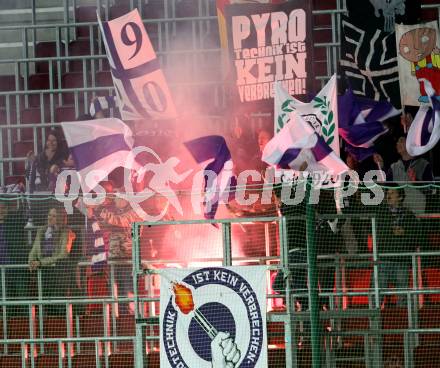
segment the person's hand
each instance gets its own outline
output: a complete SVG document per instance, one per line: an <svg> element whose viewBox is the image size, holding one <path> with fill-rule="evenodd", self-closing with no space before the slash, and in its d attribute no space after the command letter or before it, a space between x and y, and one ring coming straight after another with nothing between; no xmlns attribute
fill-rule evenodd
<svg viewBox="0 0 440 368"><path fill-rule="evenodd" d="M51 166L49 170L51 174L57 175L60 171L60 169L58 165L55 164Z"/></svg>
<svg viewBox="0 0 440 368"><path fill-rule="evenodd" d="M34 161L36 157L34 152L32 150L28 152L26 156L28 160L33 161Z"/></svg>
<svg viewBox="0 0 440 368"><path fill-rule="evenodd" d="M303 162L299 168L299 171L305 171L307 169L308 165L309 164L305 161L306 162Z"/></svg>
<svg viewBox="0 0 440 368"><path fill-rule="evenodd" d="M30 271L34 271L40 267L41 263L40 261L32 261L29 263L29 267Z"/></svg>
<svg viewBox="0 0 440 368"><path fill-rule="evenodd" d="M402 126L405 132L407 132L413 120L413 118L411 114L407 113L406 114L402 114L400 120Z"/></svg>
<svg viewBox="0 0 440 368"><path fill-rule="evenodd" d="M233 368L237 366L240 359L241 354L235 343L231 337L229 333L219 332L216 336L211 343L212 368Z"/></svg>
<svg viewBox="0 0 440 368"><path fill-rule="evenodd" d="M384 161L381 155L376 153L373 155L373 159L376 164L382 169L384 166Z"/></svg>
<svg viewBox="0 0 440 368"><path fill-rule="evenodd" d="M105 116L104 111L100 110L99 111L95 111L95 113L93 117L93 119L98 119L105 118ZM91 104L94 104L95 101L98 101L98 97L94 97L91 102Z"/></svg>

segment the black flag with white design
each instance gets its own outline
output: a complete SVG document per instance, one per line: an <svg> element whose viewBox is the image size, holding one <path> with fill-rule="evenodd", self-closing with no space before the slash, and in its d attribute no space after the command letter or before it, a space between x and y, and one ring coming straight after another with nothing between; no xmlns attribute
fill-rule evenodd
<svg viewBox="0 0 440 368"><path fill-rule="evenodd" d="M346 0L346 5L348 12L351 21L359 25L378 28L379 29L390 33L394 32L395 24L413 24L418 23L421 13L421 4L420 0Z"/></svg>
<svg viewBox="0 0 440 368"><path fill-rule="evenodd" d="M346 82L356 95L370 98L376 100L387 100L391 102L395 108L400 108L401 103L400 100L399 81L395 35L394 33L388 33L376 28L369 28L361 27L352 23L348 17L343 17L342 22L341 59L341 68Z"/></svg>

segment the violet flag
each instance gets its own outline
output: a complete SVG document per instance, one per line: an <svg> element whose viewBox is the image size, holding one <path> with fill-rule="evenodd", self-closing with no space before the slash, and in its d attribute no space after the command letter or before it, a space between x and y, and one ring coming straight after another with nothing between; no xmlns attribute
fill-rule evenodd
<svg viewBox="0 0 440 368"><path fill-rule="evenodd" d="M230 195L235 189L237 183L236 178L232 172L233 164L230 152L223 136L211 135L198 138L184 143L184 144L198 164L208 161L210 161L204 169L204 189L205 195L204 208L204 217L207 219L214 219L217 211L218 207L220 201L229 201Z"/></svg>
<svg viewBox="0 0 440 368"><path fill-rule="evenodd" d="M375 153L374 143L377 139L388 131L387 127L383 124L385 120L398 115L400 111L396 109L388 101L376 101L369 99L355 96L352 90L348 89L344 95L339 97L338 101L339 123L339 133L346 143L346 151L352 154L358 161L362 161Z"/></svg>

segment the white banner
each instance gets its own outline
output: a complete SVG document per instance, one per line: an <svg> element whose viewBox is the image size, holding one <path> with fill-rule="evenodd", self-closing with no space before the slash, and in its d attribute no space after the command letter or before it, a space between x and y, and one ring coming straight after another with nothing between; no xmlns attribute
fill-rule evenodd
<svg viewBox="0 0 440 368"><path fill-rule="evenodd" d="M396 24L396 38L398 54L398 65L402 106L418 106L424 103L429 103L429 97L424 87L424 83L420 79L425 79L430 82L435 92L435 96L440 96L440 51L438 47L440 34L439 33L437 22L433 21L428 23L415 25L402 25Z"/></svg>
<svg viewBox="0 0 440 368"><path fill-rule="evenodd" d="M160 314L160 367L182 368L255 367L267 367L266 301L266 274L267 270L265 266L247 266L245 267L210 267L199 269L164 269L161 273Z"/></svg>
<svg viewBox="0 0 440 368"><path fill-rule="evenodd" d="M276 84L276 89L274 102L275 110L274 131L276 135L290 120L290 112L296 110L315 130L318 134L322 136L330 148L339 156L340 152L339 143L338 116L337 99L337 80L336 75L334 75L310 103L304 103L291 96L284 90L280 84Z"/></svg>
<svg viewBox="0 0 440 368"><path fill-rule="evenodd" d="M117 94L121 116L123 120L153 119L172 119L176 117L176 110L169 89L152 45L137 9L134 10L118 18L104 23L98 18L111 69L113 81Z"/></svg>

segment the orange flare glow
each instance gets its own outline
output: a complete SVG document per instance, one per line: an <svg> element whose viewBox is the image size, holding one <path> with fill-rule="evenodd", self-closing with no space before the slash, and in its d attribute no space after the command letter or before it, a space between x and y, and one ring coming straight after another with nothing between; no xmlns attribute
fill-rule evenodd
<svg viewBox="0 0 440 368"><path fill-rule="evenodd" d="M175 303L183 314L187 314L194 310L194 303L191 290L187 287L181 284L177 283L173 283L173 290L175 297Z"/></svg>

